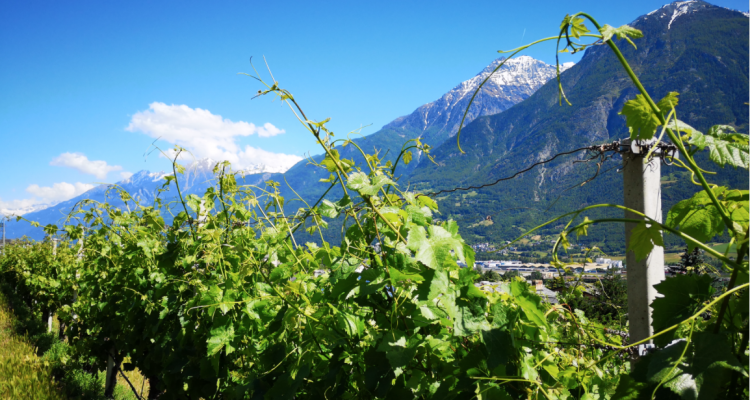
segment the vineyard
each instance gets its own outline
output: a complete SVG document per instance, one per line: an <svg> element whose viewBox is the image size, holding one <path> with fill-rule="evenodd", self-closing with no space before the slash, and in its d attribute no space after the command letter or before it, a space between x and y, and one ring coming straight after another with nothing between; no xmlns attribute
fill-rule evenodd
<svg viewBox="0 0 750 400"><path fill-rule="evenodd" d="M279 182L268 181L264 187L239 185L230 164L223 162L214 167L215 183L202 196L181 194L179 187L183 167L177 160L183 148L174 148L173 174L165 176L163 191L176 187L179 202L143 204L115 186L109 189L126 203L125 208L83 200L60 226L45 226L50 239L41 242L19 241L5 247L0 258L0 288L14 309L45 325L53 315L61 322L54 336L67 345L65 364L80 372L116 374L137 369L148 383L148 391L130 384L135 398L164 399L647 399L657 398L706 399L748 398L748 190L711 185L694 155L706 151L719 166L748 169L748 136L720 124L703 134L677 119L679 95L674 92L657 102L652 99L617 47L642 36L635 28L602 26L585 13L565 17L559 35L534 42L557 41L564 51L578 52L593 44L610 46L640 94L622 107L632 139L670 140L681 154L670 161L690 172L692 182L703 190L671 208L664 223L619 205L601 204L574 210L542 226L566 224L554 243L551 264L562 272L570 269L557 256L569 246L569 235L586 235L590 225L637 222L629 250L642 258L663 243L662 234L674 235L722 263L731 278L727 287L717 291L709 274L690 273L673 277L655 286L661 296L652 303L654 336L638 342L630 341L627 334L566 304L546 304L522 278L512 278L494 289L474 286L478 273L457 263L474 264L474 252L459 235L456 221L439 221L440 206L431 196L410 191L397 183L396 166L410 163L416 152L429 156L430 148L416 139L404 144L395 163L383 162L380 154L368 154L350 140L336 138L323 121L310 120L295 97L274 80L269 83L257 72L251 76L261 85L258 96L274 96L287 104L325 152L323 185L344 195L335 200L324 196L291 212L294 199L281 197ZM642 218L588 219L585 213L603 207L628 211ZM361 166L340 157L337 148L354 145L367 161ZM338 218L342 241L336 245L326 242L322 232ZM706 244L726 231L731 241L723 254ZM298 242L299 232L320 236L322 245ZM654 350L638 352L638 345L652 341ZM568 101L560 84L560 103ZM736 260L727 256L734 244Z"/></svg>

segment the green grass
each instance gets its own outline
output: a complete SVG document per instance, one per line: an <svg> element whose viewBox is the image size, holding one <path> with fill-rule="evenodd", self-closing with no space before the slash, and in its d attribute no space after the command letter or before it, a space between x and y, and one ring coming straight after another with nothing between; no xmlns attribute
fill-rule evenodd
<svg viewBox="0 0 750 400"><path fill-rule="evenodd" d="M722 244L715 244L711 245L712 248L717 251L723 254L726 250L728 245L728 243L724 243ZM736 244L732 244L731 248L730 249L730 255L732 254L736 254L737 248L736 249Z"/></svg>

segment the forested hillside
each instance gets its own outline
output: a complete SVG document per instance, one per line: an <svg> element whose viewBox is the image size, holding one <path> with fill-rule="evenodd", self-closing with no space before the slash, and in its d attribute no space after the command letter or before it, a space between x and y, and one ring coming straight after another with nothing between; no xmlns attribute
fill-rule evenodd
<svg viewBox="0 0 750 400"><path fill-rule="evenodd" d="M421 190L428 191L481 184L512 175L530 165L559 153L594 144L606 143L629 136L624 117L618 114L625 102L634 97L637 91L609 49L603 46L588 49L579 63L561 76L563 88L572 105L560 104L556 82L550 82L527 100L500 114L479 118L461 132L461 146L467 154L461 154L454 139L432 151L438 165L422 162L408 180ZM678 5L674 3L634 21L631 25L643 31L644 38L634 40L637 49L623 40L618 43L646 88L660 99L670 91L680 92L678 118L704 132L713 124L730 124L747 133L748 121L748 17L741 13L699 2L692 2L688 12L670 21ZM597 171L594 163L581 164L588 154L580 153L560 158L509 181L473 192L462 191L440 197L443 215L461 220L462 233L471 241L508 239L564 211L595 203L622 203L622 176L617 172L622 162L617 157L603 164L600 175L592 181L580 186ZM686 177L684 170L666 166L663 170L663 204L665 211L677 201L697 191L700 187L674 183L677 177ZM714 182L736 188L748 188L748 177L745 171L724 168L711 178ZM588 241L624 243L622 226L593 229ZM478 224L492 215L493 224Z"/></svg>

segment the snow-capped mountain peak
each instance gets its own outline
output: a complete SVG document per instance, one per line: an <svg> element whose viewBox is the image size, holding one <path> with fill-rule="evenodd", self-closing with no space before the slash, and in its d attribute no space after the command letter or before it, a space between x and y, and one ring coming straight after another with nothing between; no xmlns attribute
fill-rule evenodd
<svg viewBox="0 0 750 400"><path fill-rule="evenodd" d="M723 7L718 7L700 0L689 0L685 1L677 1L666 4L660 8L650 12L637 20L655 18L664 21L667 25L667 30L670 30L673 25L680 17L704 10L715 8L725 8ZM735 10L731 11L739 12L748 17L750 14Z"/></svg>
<svg viewBox="0 0 750 400"><path fill-rule="evenodd" d="M396 119L385 127L393 129L417 129L436 139L434 145L438 145L441 140L456 134L469 101L479 85L491 74L492 75L474 100L464 123L467 124L480 116L496 114L505 110L529 97L557 74L557 67L528 56L520 56L507 60L503 57L496 59L475 76L459 84L436 101L423 105L410 115ZM560 65L560 73L572 67L574 63L570 62ZM491 73L503 62L506 62L493 74Z"/></svg>

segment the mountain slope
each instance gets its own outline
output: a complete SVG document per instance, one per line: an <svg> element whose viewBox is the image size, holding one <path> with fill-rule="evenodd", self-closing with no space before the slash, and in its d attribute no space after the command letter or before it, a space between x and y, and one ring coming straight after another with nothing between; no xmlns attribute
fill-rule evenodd
<svg viewBox="0 0 750 400"><path fill-rule="evenodd" d="M409 179L421 189L431 190L473 185L495 181L558 153L593 144L606 142L628 136L623 117L618 114L623 104L637 93L608 46L597 46L588 49L579 63L561 76L563 87L574 106L559 106L556 82L550 82L525 101L497 115L479 118L461 132L461 146L468 154L461 154L454 140L449 140L433 152L440 165L421 163ZM617 43L646 88L658 100L672 90L680 93L679 118L700 130L721 123L734 124L741 132L748 132L748 109L744 103L748 101L748 18L744 14L697 1L672 3L637 19L631 25L643 31L645 38L636 40L637 50L622 40ZM584 205L601 202L622 203L622 178L614 170L581 187L575 187L594 173L591 166L576 164L585 155L580 154L558 159L510 181L478 191L470 198L453 195L446 196L441 204L443 213L464 220L464 234L471 239L507 239L564 210L574 210ZM682 180L664 188L664 209L694 190ZM712 181L748 188L747 171L722 170ZM473 225L495 212L501 213L492 226ZM622 237L622 227L607 231L610 237ZM682 174L673 168L665 168L663 175ZM610 161L602 170L619 165ZM514 208L504 213L499 210Z"/></svg>
<svg viewBox="0 0 750 400"><path fill-rule="evenodd" d="M543 62L527 56L522 56L508 60L495 74L493 74L477 95L466 117L465 125L480 116L497 114L526 99L546 83L556 76L556 68ZM490 64L474 77L461 83L437 100L420 107L408 116L401 117L388 124L383 128L397 131L422 132L427 143L436 146L456 134L470 99L476 89L505 58L501 57ZM574 63L566 63L560 67L562 72L574 65Z"/></svg>
<svg viewBox="0 0 750 400"><path fill-rule="evenodd" d="M441 98L417 108L413 113L396 119L374 134L354 140L362 149L369 153L379 152L385 160L394 161L403 144L410 139L420 138L434 148L456 133L471 96L479 85L505 58L501 57L490 64L472 78L461 83L445 94ZM476 97L464 124L469 123L479 116L497 114L526 99L556 75L556 67L527 56L509 60L491 77ZM319 183L319 179L328 177L328 173L303 161L292 167L283 177L275 175L272 179L283 181L284 179L306 200L316 200L327 187ZM352 159L358 164L363 163L363 158L357 150L350 146L338 149L342 158ZM407 167L400 168L398 172L407 175L414 169L420 160L418 154L414 162ZM567 63L560 68L562 72L571 67L574 63ZM319 155L312 158L319 163L325 156Z"/></svg>
<svg viewBox="0 0 750 400"><path fill-rule="evenodd" d="M35 211L24 214L26 220L38 222L43 226L49 224L56 224L60 226L73 208L80 202L87 199L99 202L107 202L114 207L124 210L128 207L114 188L116 186L128 192L131 197L138 200L142 206L153 206L158 190L162 188L165 182L164 177L173 173L157 172L153 173L143 170L113 185L100 185L72 199ZM208 187L213 185L214 181L213 169L217 162L210 159L198 159L187 165L184 174L180 175L180 188L184 196L191 194L202 195ZM42 239L45 235L41 227L33 227L27 222L13 219L7 223L6 235L10 238L17 238L25 236L38 240ZM167 192L160 195L164 203L172 203L165 206L168 210L178 207L177 212L181 211L181 205L177 205L176 186L172 183L166 188ZM246 176L240 183L251 185L258 184L271 177L271 173L254 173ZM168 212L162 214L167 222L171 221ZM256 172L251 169L250 173Z"/></svg>

